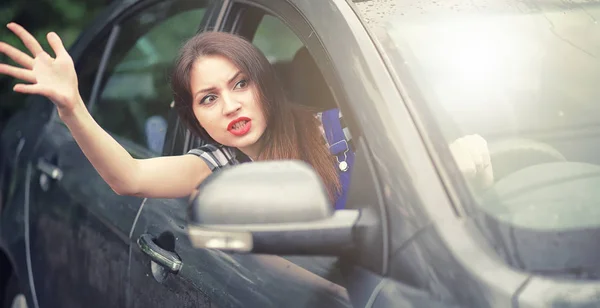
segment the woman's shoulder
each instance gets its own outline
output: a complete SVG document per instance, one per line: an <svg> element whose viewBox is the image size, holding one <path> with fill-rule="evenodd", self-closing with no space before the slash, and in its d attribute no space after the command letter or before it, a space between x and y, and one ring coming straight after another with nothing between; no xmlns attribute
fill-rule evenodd
<svg viewBox="0 0 600 308"><path fill-rule="evenodd" d="M187 154L195 155L201 158L205 161L212 171L228 166L238 164L240 163L237 159L237 151L233 148L220 145L210 144L206 144L199 147L189 150Z"/></svg>

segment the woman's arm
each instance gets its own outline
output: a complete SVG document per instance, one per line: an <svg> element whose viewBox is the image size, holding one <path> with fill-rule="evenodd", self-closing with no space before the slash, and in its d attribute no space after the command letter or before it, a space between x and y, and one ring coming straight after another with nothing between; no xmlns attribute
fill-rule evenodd
<svg viewBox="0 0 600 308"><path fill-rule="evenodd" d="M134 195L142 197L165 198L171 198L184 197L190 194L211 172L207 164L196 156L189 155L153 158L147 159L134 159L121 145L99 126L89 113L81 101L74 109L67 114L63 113L61 117L71 132L74 138L85 155L101 176L118 195Z"/></svg>
<svg viewBox="0 0 600 308"><path fill-rule="evenodd" d="M192 193L195 187L212 172L204 161L192 155L156 158L140 160L134 159L124 148L96 123L88 111L79 93L77 79L72 59L65 49L59 37L54 33L49 33L47 39L57 57L55 59L46 53L32 35L19 25L12 23L7 27L18 36L33 55L33 57L5 43L0 42L0 52L7 55L23 67L16 67L0 63L0 74L5 74L28 82L31 84L18 84L13 88L17 92L47 96L56 105L59 115L88 159L103 178L116 193L124 195L135 195L143 197L168 198L184 197Z"/></svg>

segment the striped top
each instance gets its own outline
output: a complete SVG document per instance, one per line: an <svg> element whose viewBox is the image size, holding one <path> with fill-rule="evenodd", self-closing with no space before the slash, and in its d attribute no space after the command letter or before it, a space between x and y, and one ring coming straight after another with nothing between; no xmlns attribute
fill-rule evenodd
<svg viewBox="0 0 600 308"><path fill-rule="evenodd" d="M230 166L239 164L245 162L251 161L251 159L240 151L235 148L233 148L221 145L210 144L206 144L198 148L190 150L187 154L192 154L197 156L204 160L209 167L212 172Z"/></svg>
<svg viewBox="0 0 600 308"><path fill-rule="evenodd" d="M188 153L199 157L204 160L211 170L213 172L223 168L243 163L252 161L251 159L236 148L229 147L218 144L206 144L191 150ZM351 144L351 136L348 129L343 120L341 112L339 114L340 122L346 139L351 149L353 148ZM322 125L319 126L325 143L328 144L324 134L324 130ZM316 116L321 122L321 113L317 113Z"/></svg>

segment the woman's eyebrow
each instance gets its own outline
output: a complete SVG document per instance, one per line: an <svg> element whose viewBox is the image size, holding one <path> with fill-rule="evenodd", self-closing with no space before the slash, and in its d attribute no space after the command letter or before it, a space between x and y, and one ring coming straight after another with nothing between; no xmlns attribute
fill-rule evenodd
<svg viewBox="0 0 600 308"><path fill-rule="evenodd" d="M201 93L208 92L216 90L216 88L214 87L210 87L208 88L202 89L198 91L194 94L194 99L199 94ZM235 76L231 77L228 81L228 84L232 83L241 73L241 71L237 71L234 75Z"/></svg>
<svg viewBox="0 0 600 308"><path fill-rule="evenodd" d="M237 71L232 78L229 79L228 84L233 82L241 73L241 71Z"/></svg>
<svg viewBox="0 0 600 308"><path fill-rule="evenodd" d="M212 87L208 88L202 89L198 91L194 94L194 98L200 94L206 92L208 92L216 90L216 88L215 87Z"/></svg>

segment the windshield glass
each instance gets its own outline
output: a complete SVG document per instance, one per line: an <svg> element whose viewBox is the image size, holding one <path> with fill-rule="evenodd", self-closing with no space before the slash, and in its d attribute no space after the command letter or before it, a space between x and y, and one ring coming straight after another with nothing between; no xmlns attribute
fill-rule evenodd
<svg viewBox="0 0 600 308"><path fill-rule="evenodd" d="M409 96L424 101L414 101L414 106L424 103L449 145L460 136L479 135L488 143L493 171L493 181L483 189L470 188L478 208L488 220L505 227L510 236L499 231L491 231L489 225L482 225L483 231L501 245L507 255L526 248L536 247L536 254L550 254L575 249L582 251L581 256L568 260L550 257L545 262L521 257L508 261L521 267L543 271L592 267L597 269L599 253L586 249L586 245L596 247L600 222L600 60L600 1L588 0L574 1L540 0L521 1L503 0L373 0L354 3L359 15L380 43L401 83L409 77L411 86L406 87ZM595 237L595 244L584 242Z"/></svg>

